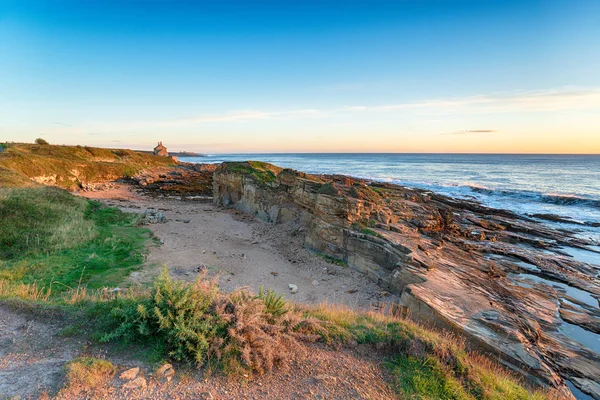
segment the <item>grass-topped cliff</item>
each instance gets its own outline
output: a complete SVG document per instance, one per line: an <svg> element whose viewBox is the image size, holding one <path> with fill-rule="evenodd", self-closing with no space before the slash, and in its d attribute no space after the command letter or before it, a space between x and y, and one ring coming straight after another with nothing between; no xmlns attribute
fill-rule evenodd
<svg viewBox="0 0 600 400"><path fill-rule="evenodd" d="M287 302L282 296L265 290L257 294L244 290L231 293L221 292L216 282L200 278L196 283L188 284L172 280L166 271L149 287L140 287L115 293L102 288L120 286L129 272L141 266L148 230L137 226L137 216L76 197L61 189L42 187L0 188L0 301L27 308L34 316L49 313L64 321L64 334L90 338L99 346L103 343L114 343L146 353L147 360L174 360L188 365L248 378L255 374L268 373L271 369L290 365L291 357L310 350L311 342L317 341L333 346L371 345L388 355L387 366L399 398L460 399L512 399L547 398L545 393L532 393L502 369L484 357L467 351L459 339L424 328L394 313L361 312L338 306L311 306ZM108 363L86 358L67 365L67 381L86 373L86 366ZM115 369L108 364L102 370L113 377ZM113 152L107 149L106 158Z"/></svg>
<svg viewBox="0 0 600 400"><path fill-rule="evenodd" d="M2 143L0 154L0 187L21 186L29 180L66 188L73 188L89 183L99 182L132 176L146 168L153 167L174 165L175 163L171 158L154 156L155 155L124 149L109 149L84 146L64 146L44 144Z"/></svg>

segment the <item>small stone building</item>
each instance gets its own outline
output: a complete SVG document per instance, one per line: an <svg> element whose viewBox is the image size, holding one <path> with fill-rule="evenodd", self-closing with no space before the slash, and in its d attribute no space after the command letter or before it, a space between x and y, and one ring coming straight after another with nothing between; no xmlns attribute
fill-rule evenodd
<svg viewBox="0 0 600 400"><path fill-rule="evenodd" d="M163 146L162 142L158 142L158 144L154 149L153 154L159 156L168 157L169 155L166 147L164 146Z"/></svg>

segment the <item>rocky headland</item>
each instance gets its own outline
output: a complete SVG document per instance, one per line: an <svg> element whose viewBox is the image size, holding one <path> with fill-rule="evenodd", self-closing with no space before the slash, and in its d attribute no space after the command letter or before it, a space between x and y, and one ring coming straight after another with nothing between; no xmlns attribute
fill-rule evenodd
<svg viewBox="0 0 600 400"><path fill-rule="evenodd" d="M144 195L144 202L131 198L129 203L113 204L129 211L158 204L178 223L191 227L190 220L222 222L218 217L208 217L216 207L204 211L209 200L219 207L234 208L245 216L239 222L255 217L269 224L245 233L251 248L259 234L263 238L284 237L280 247L262 244L276 255L272 261L287 260L284 275L305 264L296 261L310 258L306 248L341 266L349 266L352 272L328 276L321 291L331 291L337 277L343 276L346 284L361 273L398 301L401 310L417 321L455 332L464 337L471 348L485 352L525 378L533 386L558 388L566 398L571 398L571 389L581 398L587 394L600 400L600 281L600 247L594 242L581 236L568 224L546 215L526 217L504 210L487 208L476 202L451 198L426 191L343 176L311 175L260 162L226 163L218 165L186 163L125 150L10 144L0 156L0 186L56 185L88 197L102 199L102 193L123 184ZM174 244L172 250L180 256L182 265L189 261L181 249L188 249L193 259L205 257L208 264L232 255L225 247L242 239L233 236L223 244L222 254L214 250L196 255L198 235L191 229L189 238L179 238L181 246ZM244 253L239 258L239 276L230 285L246 285L247 263ZM377 292L371 288L360 302L379 301ZM180 228L165 226L166 235L180 236ZM186 200L185 210L164 201ZM236 226L242 232L241 224L229 220L224 226ZM262 252L255 248L257 261L264 260ZM311 269L326 271L319 261ZM557 224L546 224L540 220L548 220ZM189 271L182 269L184 280ZM207 247L212 238L205 237ZM207 215L193 216L201 211Z"/></svg>
<svg viewBox="0 0 600 400"><path fill-rule="evenodd" d="M528 381L543 386L564 387L566 381L595 398L600 398L600 361L598 341L600 330L600 312L597 301L600 296L599 266L578 261L569 252L579 251L598 255L597 243L579 237L572 231L555 229L508 211L487 208L475 202L455 199L420 190L340 176L310 175L260 162L222 163L213 174L214 202L225 207L232 207L265 221L277 224L295 224L303 227L305 247L338 260L363 273L382 287L400 296L400 302L415 319L463 334L471 346L497 356L504 365L526 377Z"/></svg>

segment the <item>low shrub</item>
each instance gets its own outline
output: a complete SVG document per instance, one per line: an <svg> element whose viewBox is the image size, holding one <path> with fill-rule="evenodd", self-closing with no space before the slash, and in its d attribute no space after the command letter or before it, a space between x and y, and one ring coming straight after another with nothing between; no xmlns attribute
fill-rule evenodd
<svg viewBox="0 0 600 400"><path fill-rule="evenodd" d="M192 284L171 280L165 267L156 281L148 297L135 302L123 302L112 309L111 314L115 322L112 328L100 338L101 342L123 339L127 341L137 341L158 340L165 343L168 355L175 360L191 363L198 366L219 367L231 373L244 371L263 373L277 366L285 366L295 353L301 353L303 349L299 342L319 339L318 332L322 323L313 318L307 318L288 308L282 297L273 292L260 291L258 296L244 289L231 294L220 293L216 282L199 278Z"/></svg>

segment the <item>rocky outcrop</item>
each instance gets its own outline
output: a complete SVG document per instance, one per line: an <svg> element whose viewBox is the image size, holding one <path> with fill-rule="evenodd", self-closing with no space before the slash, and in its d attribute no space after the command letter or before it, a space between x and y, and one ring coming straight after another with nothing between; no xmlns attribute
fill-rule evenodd
<svg viewBox="0 0 600 400"><path fill-rule="evenodd" d="M464 334L473 347L497 356L502 363L525 376L530 382L542 386L562 387L569 394L563 380L568 379L583 391L599 399L600 393L592 383L600 380L600 356L597 349L600 312L597 299L600 295L599 267L576 261L565 252L565 246L595 251L590 241L579 238L572 232L556 230L508 211L489 209L476 202L453 199L429 192L339 176L313 176L259 162L223 163L213 174L214 203L235 208L269 222L297 224L305 227L304 246L337 259L362 272L387 290L399 294L402 302L416 319Z"/></svg>
<svg viewBox="0 0 600 400"><path fill-rule="evenodd" d="M175 196L184 199L205 199L209 201L212 199L212 175L217 166L213 164L199 164L179 163L178 165L170 167L162 167L146 169L128 178L128 181L134 184L144 192L151 195L168 196Z"/></svg>

